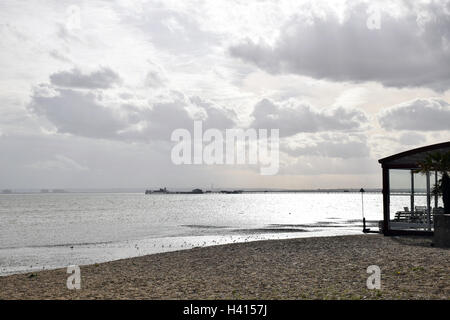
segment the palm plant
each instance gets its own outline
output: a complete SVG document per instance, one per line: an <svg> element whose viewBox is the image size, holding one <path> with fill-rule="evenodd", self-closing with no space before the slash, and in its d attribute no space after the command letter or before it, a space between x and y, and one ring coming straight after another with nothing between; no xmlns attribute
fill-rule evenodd
<svg viewBox="0 0 450 320"><path fill-rule="evenodd" d="M450 172L450 151L444 153L439 151L436 152L429 153L422 162L418 163L420 168L417 172L425 173L434 171L439 172L442 176L434 190L436 195L442 194L444 206L444 214L450 214L450 180L449 176Z"/></svg>

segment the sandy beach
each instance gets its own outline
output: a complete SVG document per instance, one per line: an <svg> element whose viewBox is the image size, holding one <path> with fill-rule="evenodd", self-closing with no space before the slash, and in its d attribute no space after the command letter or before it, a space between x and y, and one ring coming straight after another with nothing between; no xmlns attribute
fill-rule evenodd
<svg viewBox="0 0 450 320"><path fill-rule="evenodd" d="M262 241L215 246L144 256L81 267L81 290L68 290L66 284L68 276L66 269L48 270L39 272L0 277L0 299L450 299L450 250L432 247L430 238L412 237L385 237L381 235L358 235L349 236ZM367 268L371 265L378 265L381 270L381 290L370 290L366 288Z"/></svg>

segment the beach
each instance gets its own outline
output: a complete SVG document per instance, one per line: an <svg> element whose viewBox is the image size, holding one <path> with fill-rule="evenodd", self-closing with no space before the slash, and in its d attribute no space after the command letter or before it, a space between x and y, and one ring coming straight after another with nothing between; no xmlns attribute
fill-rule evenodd
<svg viewBox="0 0 450 320"><path fill-rule="evenodd" d="M81 266L81 290L69 290L66 285L68 276L67 269L46 270L34 273L19 274L0 277L0 299L450 299L450 250L431 246L432 239L420 237L385 237L381 235L354 235L344 236L260 241L213 246L150 255L85 266ZM375 264L381 268L381 289L368 290L366 283L368 277L367 268Z"/></svg>

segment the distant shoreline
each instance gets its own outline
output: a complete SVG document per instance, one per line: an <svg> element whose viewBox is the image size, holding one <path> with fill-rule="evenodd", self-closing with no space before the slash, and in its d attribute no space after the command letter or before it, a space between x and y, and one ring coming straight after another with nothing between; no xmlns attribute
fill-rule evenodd
<svg viewBox="0 0 450 320"><path fill-rule="evenodd" d="M0 192L0 195L23 194L73 194L77 193L82 194L109 193L131 193L129 194L141 193L141 194L145 193L145 189L134 190L84 190L70 189L66 189L62 192L41 192L38 190L12 190L6 193ZM239 189L240 193L360 193L359 189L330 189L308 190L251 190ZM174 191L170 191L166 193L161 193L157 192L152 194L194 194L190 191L186 191L182 190L180 191L175 189ZM207 192L203 192L203 194L208 194L210 193L214 194L225 193L220 191L227 191L231 193L237 189L220 189L222 190ZM365 193L382 193L382 189L365 189Z"/></svg>

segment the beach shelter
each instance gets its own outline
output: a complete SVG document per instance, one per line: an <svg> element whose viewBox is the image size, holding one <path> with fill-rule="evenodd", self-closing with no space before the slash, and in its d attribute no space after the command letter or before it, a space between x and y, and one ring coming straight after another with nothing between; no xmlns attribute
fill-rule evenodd
<svg viewBox="0 0 450 320"><path fill-rule="evenodd" d="M433 234L433 214L443 213L443 206L442 199L438 196L438 192L436 186L440 177L440 172L418 173L419 163L423 161L429 153L438 152L446 152L450 151L450 142L435 144L402 152L379 160L382 168L383 204L383 219L380 223L380 229L384 235L399 235L406 234L429 235Z"/></svg>

